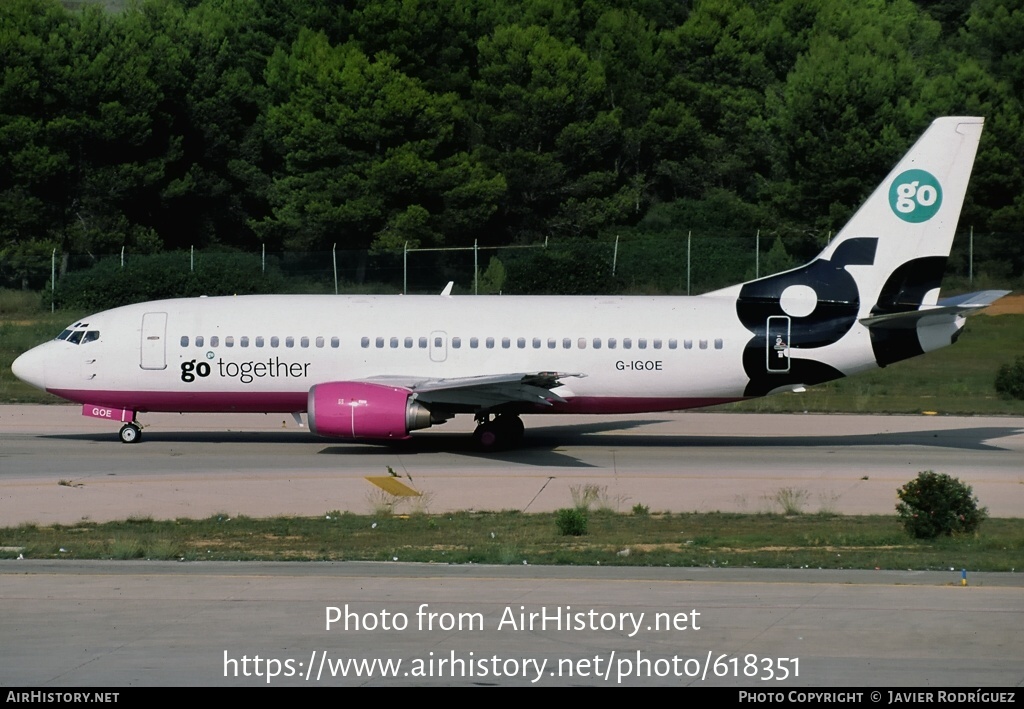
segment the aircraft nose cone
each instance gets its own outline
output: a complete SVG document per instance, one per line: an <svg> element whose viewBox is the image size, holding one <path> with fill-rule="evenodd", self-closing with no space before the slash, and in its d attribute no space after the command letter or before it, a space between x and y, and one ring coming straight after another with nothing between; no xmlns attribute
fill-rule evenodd
<svg viewBox="0 0 1024 709"><path fill-rule="evenodd" d="M16 358L12 364L12 371L17 378L40 389L45 390L46 386L46 357L41 347L37 347Z"/></svg>

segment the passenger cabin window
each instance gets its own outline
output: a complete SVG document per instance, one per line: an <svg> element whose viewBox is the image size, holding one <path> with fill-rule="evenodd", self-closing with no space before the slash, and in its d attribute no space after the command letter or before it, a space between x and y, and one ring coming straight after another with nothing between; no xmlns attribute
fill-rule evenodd
<svg viewBox="0 0 1024 709"><path fill-rule="evenodd" d="M477 348L479 344L479 339L476 337L471 337L470 340L470 348Z"/></svg>
<svg viewBox="0 0 1024 709"><path fill-rule="evenodd" d="M517 348L522 349L526 348L526 338L520 337L518 338L517 339Z"/></svg>
<svg viewBox="0 0 1024 709"><path fill-rule="evenodd" d="M428 346L428 337L418 337L418 347L421 349L426 349Z"/></svg>
<svg viewBox="0 0 1024 709"><path fill-rule="evenodd" d="M673 349L671 350L677 349L678 341L675 339L669 339L668 343L669 349Z"/></svg>
<svg viewBox="0 0 1024 709"><path fill-rule="evenodd" d="M180 339L180 346L183 347L188 347L189 343L189 337L187 336L182 336Z"/></svg>
<svg viewBox="0 0 1024 709"><path fill-rule="evenodd" d="M638 348L641 349L646 349L647 347L647 339L645 338L642 338L638 339Z"/></svg>
<svg viewBox="0 0 1024 709"><path fill-rule="evenodd" d="M204 345L204 336L199 335L201 336L196 336L195 341L195 345L198 347L203 347Z"/></svg>
<svg viewBox="0 0 1024 709"><path fill-rule="evenodd" d="M404 340L404 347L408 349L413 347L413 338L411 337L405 337Z"/></svg>
<svg viewBox="0 0 1024 709"><path fill-rule="evenodd" d="M280 341L278 336L272 336L270 340L270 344L271 348L278 348L279 346Z"/></svg>
<svg viewBox="0 0 1024 709"><path fill-rule="evenodd" d="M323 348L325 345L325 338L321 336L318 336L315 341L316 347L319 348Z"/></svg>
<svg viewBox="0 0 1024 709"><path fill-rule="evenodd" d="M486 338L485 343L486 348L490 349L494 349L495 340L493 337L490 337Z"/></svg>
<svg viewBox="0 0 1024 709"><path fill-rule="evenodd" d="M383 348L384 346L384 338L382 337L377 337L375 341L375 347L378 348Z"/></svg>
<svg viewBox="0 0 1024 709"><path fill-rule="evenodd" d="M233 347L234 345L234 337L232 336L226 336L225 339L225 346L228 347Z"/></svg>
<svg viewBox="0 0 1024 709"><path fill-rule="evenodd" d="M601 338L594 338L593 341L593 345L594 349L600 349L602 346L602 342Z"/></svg>
<svg viewBox="0 0 1024 709"><path fill-rule="evenodd" d="M248 348L250 343L250 338L247 336L240 336L239 343L240 347L244 348Z"/></svg>
<svg viewBox="0 0 1024 709"><path fill-rule="evenodd" d="M451 341L452 346L455 350L461 348L461 344L462 342L461 337L453 337Z"/></svg>
<svg viewBox="0 0 1024 709"><path fill-rule="evenodd" d="M308 348L310 344L310 340L308 336L303 336L300 340L300 346L303 348Z"/></svg>
<svg viewBox="0 0 1024 709"><path fill-rule="evenodd" d="M218 347L219 345L219 337L217 336L211 336L210 339L210 347Z"/></svg>
<svg viewBox="0 0 1024 709"><path fill-rule="evenodd" d="M395 349L399 347L399 338L397 337L392 337L389 342L391 349Z"/></svg>
<svg viewBox="0 0 1024 709"><path fill-rule="evenodd" d="M365 336L360 339L360 344L362 348L368 348L370 344L370 338ZM333 340L332 342L332 347L333 345Z"/></svg>
<svg viewBox="0 0 1024 709"><path fill-rule="evenodd" d="M510 348L511 344L510 338L506 337L504 337L501 342L502 348L506 349Z"/></svg>
<svg viewBox="0 0 1024 709"><path fill-rule="evenodd" d="M293 348L295 343L295 341L293 336L287 336L285 340L285 344L286 348Z"/></svg>
<svg viewBox="0 0 1024 709"><path fill-rule="evenodd" d="M632 339L630 338L624 338L622 344L624 349L631 349L632 347Z"/></svg>
<svg viewBox="0 0 1024 709"><path fill-rule="evenodd" d="M336 336L335 336L331 338L331 347L334 348L339 348L340 346L340 338Z"/></svg>
<svg viewBox="0 0 1024 709"><path fill-rule="evenodd" d="M723 348L724 344L723 340L719 338L714 340L714 348L718 350L724 349Z"/></svg>
<svg viewBox="0 0 1024 709"><path fill-rule="evenodd" d="M264 347L265 341L263 336L257 336L255 339L255 346L258 348L262 348Z"/></svg>
<svg viewBox="0 0 1024 709"><path fill-rule="evenodd" d="M617 339L615 338L608 338L608 348L611 349L616 349L617 345Z"/></svg>

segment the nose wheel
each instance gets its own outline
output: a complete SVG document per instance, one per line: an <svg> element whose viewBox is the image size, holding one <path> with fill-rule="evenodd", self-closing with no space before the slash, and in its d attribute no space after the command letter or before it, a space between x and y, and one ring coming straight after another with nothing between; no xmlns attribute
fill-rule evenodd
<svg viewBox="0 0 1024 709"><path fill-rule="evenodd" d="M141 427L132 421L122 426L119 432L119 437L122 443L129 444L138 442L141 438Z"/></svg>
<svg viewBox="0 0 1024 709"><path fill-rule="evenodd" d="M525 430L522 420L517 415L503 414L497 416L493 419L483 419L473 433L474 443L482 450L500 450L515 447L521 443Z"/></svg>

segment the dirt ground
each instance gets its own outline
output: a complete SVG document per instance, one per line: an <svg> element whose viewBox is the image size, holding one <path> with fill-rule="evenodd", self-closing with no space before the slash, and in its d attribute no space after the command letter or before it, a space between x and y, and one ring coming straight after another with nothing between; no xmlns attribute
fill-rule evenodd
<svg viewBox="0 0 1024 709"><path fill-rule="evenodd" d="M1002 298L992 305L983 311L986 315L1024 314L1024 295L1014 295L1012 294Z"/></svg>

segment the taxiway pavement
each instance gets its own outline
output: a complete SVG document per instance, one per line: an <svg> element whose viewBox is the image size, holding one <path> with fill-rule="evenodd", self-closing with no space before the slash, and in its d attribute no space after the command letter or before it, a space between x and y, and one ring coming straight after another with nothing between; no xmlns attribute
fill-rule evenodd
<svg viewBox="0 0 1024 709"><path fill-rule="evenodd" d="M526 443L519 450L483 454L474 450L469 438L472 422L466 417L392 445L364 444L316 438L283 415L204 415L146 414L142 442L130 445L119 443L114 424L81 416L78 406L0 406L0 525L111 520L134 516L202 518L214 514L261 516L323 514L332 510L369 513L381 495L365 477L396 475L424 496L403 501L404 509L548 511L571 505L573 487L597 486L601 504L623 512L640 503L655 511L779 511L775 498L780 490L791 489L803 496L805 512L830 511L846 514L892 514L898 488L925 469L946 473L965 481L993 517L1024 515L1024 419L992 417L879 416L680 413L611 417L526 417Z"/></svg>
<svg viewBox="0 0 1024 709"><path fill-rule="evenodd" d="M236 686L370 686L423 685L740 687L760 692L800 692L809 687L856 687L867 696L899 687L953 688L1020 687L1024 680L1023 576L1019 574L974 574L968 587L959 586L959 573L925 572L574 567L502 567L345 563L290 563L1 561L0 566L0 685L25 687Z"/></svg>

